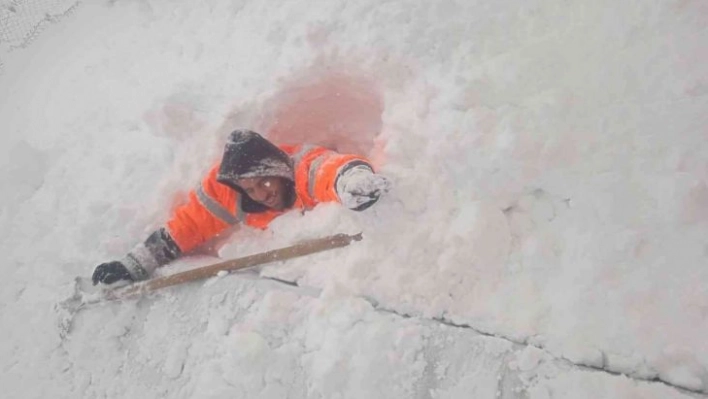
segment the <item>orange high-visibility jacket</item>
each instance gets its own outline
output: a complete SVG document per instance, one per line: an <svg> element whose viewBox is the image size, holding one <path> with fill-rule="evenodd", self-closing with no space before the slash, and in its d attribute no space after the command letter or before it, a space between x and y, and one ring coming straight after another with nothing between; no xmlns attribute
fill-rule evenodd
<svg viewBox="0 0 708 399"><path fill-rule="evenodd" d="M224 184L217 182L217 175L220 165L216 165L210 170L197 189L190 192L188 202L175 210L167 225L167 231L183 253L189 251L233 225L241 223L259 228L266 228L272 220L283 213L282 211L266 210L259 213L246 213L242 208L243 194ZM317 203L339 201L335 186L337 178L345 166L355 161L368 163L364 158L356 155L348 155L340 154L322 147L307 145L284 145L279 148L292 157L294 166L295 200L292 209L312 209Z"/></svg>
<svg viewBox="0 0 708 399"><path fill-rule="evenodd" d="M192 250L232 226L242 223L259 228L265 228L275 218L284 212L270 209L250 199L237 184L238 179L249 177L279 176L287 180L289 193L289 209L307 210L322 202L340 202L340 197L336 190L338 178L349 169L362 165L373 170L369 162L361 156L341 154L322 147L309 145L290 145L276 146L253 131L235 131L230 135L221 162L212 168L197 188L190 192L186 203L176 208L165 226L152 233L145 242L137 245L122 261L135 281L145 279L157 268Z"/></svg>

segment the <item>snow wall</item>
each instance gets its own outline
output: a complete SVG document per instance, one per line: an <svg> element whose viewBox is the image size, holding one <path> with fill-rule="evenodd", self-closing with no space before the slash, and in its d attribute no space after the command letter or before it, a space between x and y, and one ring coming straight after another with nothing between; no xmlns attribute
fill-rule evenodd
<svg viewBox="0 0 708 399"><path fill-rule="evenodd" d="M213 1L203 4L149 0L82 3L27 44L4 53L0 89L0 185L0 240L2 252L0 383L14 397L442 397L598 397L681 397L708 392L708 70L708 6L697 0L611 2L393 1ZM74 276L89 276L95 264L120 257L162 222L217 158L227 132L249 126L280 142L307 141L367 154L396 188L372 210L356 214L332 205L278 219L267 232L243 229L232 235L219 254L223 257L241 256L340 231L364 232L365 240L353 247L169 291L153 297L77 313L69 337L58 334L55 304L71 294ZM160 271L165 275L212 259L190 258ZM281 287L262 276L298 283L301 288ZM588 373L585 367L629 376ZM4 11L22 3L4 1Z"/></svg>

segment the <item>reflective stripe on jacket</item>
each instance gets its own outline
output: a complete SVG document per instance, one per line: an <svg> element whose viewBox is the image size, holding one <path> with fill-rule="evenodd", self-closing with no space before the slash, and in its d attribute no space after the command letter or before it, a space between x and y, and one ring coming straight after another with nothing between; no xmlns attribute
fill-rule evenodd
<svg viewBox="0 0 708 399"><path fill-rule="evenodd" d="M189 193L187 203L176 208L166 226L168 232L182 253L188 252L231 226L241 223L263 229L276 217L285 212L270 210L259 213L246 213L241 208L241 194L229 186L219 183L216 178L221 164L217 164L209 172L198 187ZM363 164L371 166L365 158L355 155L340 154L322 147L306 145L280 146L293 160L296 198L292 209L309 209L322 202L339 202L339 197L336 188L337 179L348 168Z"/></svg>

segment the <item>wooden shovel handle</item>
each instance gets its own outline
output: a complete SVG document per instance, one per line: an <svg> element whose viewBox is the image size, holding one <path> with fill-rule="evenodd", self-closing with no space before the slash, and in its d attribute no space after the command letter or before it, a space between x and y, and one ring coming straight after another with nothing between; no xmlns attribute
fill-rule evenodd
<svg viewBox="0 0 708 399"><path fill-rule="evenodd" d="M163 288L216 276L220 271L234 271L268 263L299 257L331 249L347 246L353 241L358 241L362 240L362 234L350 235L341 233L335 235L303 242L295 245L222 262L186 271L163 277L152 279L142 283L137 283L130 286L116 289L105 293L106 299L111 300L123 299L136 296Z"/></svg>

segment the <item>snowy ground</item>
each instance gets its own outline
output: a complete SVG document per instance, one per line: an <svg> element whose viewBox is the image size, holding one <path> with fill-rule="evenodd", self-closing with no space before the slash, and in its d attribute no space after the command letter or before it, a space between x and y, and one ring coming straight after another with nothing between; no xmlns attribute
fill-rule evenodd
<svg viewBox="0 0 708 399"><path fill-rule="evenodd" d="M704 398L708 392L708 68L708 8L702 0L632 1L354 1L211 1L198 4L150 0L83 4L26 48L1 54L5 69L0 77L0 236L2 289L0 293L0 385L10 398L36 397L493 398ZM247 274L173 289L154 297L79 312L69 337L60 338L54 305L70 295L74 276L89 276L95 264L121 256L162 222L217 157L226 132L243 126L258 129L278 141L314 141L368 154L395 183L395 190L372 210L356 214L332 205L278 219L269 232L238 231L221 251L221 257L236 257L338 232L364 231L365 240L350 247L262 269L261 274L299 283L299 289ZM194 263L189 260L161 271L166 274Z"/></svg>

